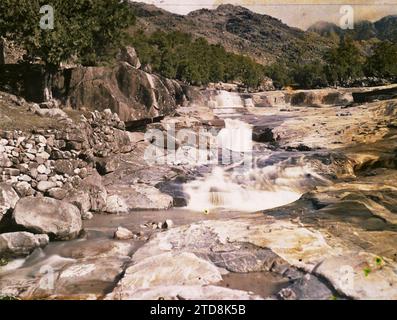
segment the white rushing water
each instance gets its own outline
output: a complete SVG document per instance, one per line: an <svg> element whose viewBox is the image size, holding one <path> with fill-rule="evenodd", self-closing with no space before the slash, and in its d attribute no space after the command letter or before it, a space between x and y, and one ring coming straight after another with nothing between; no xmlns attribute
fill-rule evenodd
<svg viewBox="0 0 397 320"><path fill-rule="evenodd" d="M211 174L203 180L197 180L185 185L184 191L189 197L187 209L201 212L212 209L218 208L248 212L253 212L282 206L295 201L301 197L301 193L287 188L274 186L271 190L264 190L252 188L245 185L232 181L230 176L220 167L216 167Z"/></svg>
<svg viewBox="0 0 397 320"><path fill-rule="evenodd" d="M216 103L216 108L237 108L244 107L243 101L240 95L237 93L220 90L215 99Z"/></svg>
<svg viewBox="0 0 397 320"><path fill-rule="evenodd" d="M159 109L157 98L155 92L155 86L154 79L152 75L153 74L146 73L146 76L149 83L151 89L151 93L153 102L153 106L156 110L160 110Z"/></svg>
<svg viewBox="0 0 397 320"><path fill-rule="evenodd" d="M239 120L235 119L225 119L225 128L220 131L217 137L217 143L220 148L225 149L236 152L251 152L253 147L252 138L252 126Z"/></svg>
<svg viewBox="0 0 397 320"><path fill-rule="evenodd" d="M308 178L314 174L302 164L293 167L284 167L280 165L274 165L259 169L252 167L237 168L236 172L229 172L225 166L216 166L207 177L193 181L184 185L184 193L189 196L187 209L200 212L217 208L247 212L251 212L278 207L291 203L299 199L303 193L303 186ZM231 119L225 118L225 127L218 135L218 148L240 153L251 152L253 147L251 126L239 119ZM215 109L220 108L244 108L244 103L238 94L221 91L217 97Z"/></svg>

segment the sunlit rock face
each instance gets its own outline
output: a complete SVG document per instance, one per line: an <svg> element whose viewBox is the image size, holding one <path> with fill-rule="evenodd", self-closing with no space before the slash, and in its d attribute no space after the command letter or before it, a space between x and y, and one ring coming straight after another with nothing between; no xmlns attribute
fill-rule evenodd
<svg viewBox="0 0 397 320"><path fill-rule="evenodd" d="M184 100L184 95L183 90L178 82L147 73L130 65L128 62L120 62L112 67L79 67L66 70L56 78L54 92L66 97L69 105L75 109L87 108L91 108L102 111L109 108L114 112L118 114L121 120L126 122L151 118L167 115L174 111L177 105L183 104ZM69 83L65 86L65 82Z"/></svg>
<svg viewBox="0 0 397 320"><path fill-rule="evenodd" d="M109 148L102 165L92 168L94 175L74 170L75 159L56 159L53 169L72 175L83 174L81 183L70 185L73 190L62 198L76 205L77 229L84 228L78 239L62 242L53 240L47 245L35 241L20 246L21 234L5 235L7 250L17 250L25 255L34 250L27 258L12 260L0 268L0 296L9 295L21 298L132 299L331 299L335 298L372 299L396 299L396 267L397 163L396 100L389 100L359 105L340 105L338 96L327 105L317 92L305 93L301 104L288 103L284 92L262 94L274 105L260 104L261 94L254 96L213 90L202 95L209 99L200 105L178 109L178 117L169 116L149 127L159 129L167 141L175 141L175 145L164 150L164 154L176 153L171 163L153 164L141 160L150 143L141 131L119 141L115 149ZM15 185L0 185L0 213L5 212L2 222L14 217L16 222L36 232L44 217L60 228L67 222L66 210L39 210L40 219L33 219L37 205L13 209L20 196L23 200L29 191L14 178ZM186 146L181 139L165 131L173 123L177 129L188 129L198 138L201 134L194 130L201 127L215 129L211 141L218 144L220 152L216 163L194 162L196 150L205 153L196 142ZM125 131L119 130L97 135L91 148L97 152L103 141ZM0 149L12 156L14 137L0 140ZM90 209L93 219L80 222L79 216ZM149 88L156 88L156 78L144 75ZM236 156L224 164L222 155L228 152ZM249 166L244 166L243 155L253 156ZM116 230L124 230L127 235L114 238ZM58 188L47 195L61 197ZM48 286L48 276L52 276L54 286ZM158 101L152 107L161 109L162 103ZM11 165L7 157L2 164ZM31 239L37 239L35 235L25 235ZM11 178L16 171L8 170ZM168 210L171 205L182 207ZM50 236L57 230L48 229ZM263 291L268 285L272 290Z"/></svg>

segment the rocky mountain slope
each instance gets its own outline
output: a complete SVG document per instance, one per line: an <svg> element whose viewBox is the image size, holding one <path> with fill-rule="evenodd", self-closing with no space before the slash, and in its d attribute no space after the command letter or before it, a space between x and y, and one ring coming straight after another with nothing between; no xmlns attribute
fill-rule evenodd
<svg viewBox="0 0 397 320"><path fill-rule="evenodd" d="M325 49L329 47L330 41L310 32L305 32L299 29L290 27L279 20L270 16L255 13L244 7L231 5L220 5L216 10L201 9L184 16L171 13L153 6L142 3L131 2L137 17L137 24L135 30L142 29L146 32L153 32L157 30L166 31L179 31L193 34L194 36L206 38L211 43L220 44L230 51L251 56L257 61L264 64L272 63L279 58L284 58L290 61L305 60L310 60L321 57Z"/></svg>

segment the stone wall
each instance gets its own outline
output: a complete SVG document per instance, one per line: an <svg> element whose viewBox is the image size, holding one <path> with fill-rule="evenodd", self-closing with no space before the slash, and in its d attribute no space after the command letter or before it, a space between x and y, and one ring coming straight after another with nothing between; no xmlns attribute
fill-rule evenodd
<svg viewBox="0 0 397 320"><path fill-rule="evenodd" d="M58 200L66 200L80 208L83 219L91 211L102 211L106 204L106 189L101 187L100 176L97 171L105 174L112 170L111 161L107 161L109 156L132 151L134 146L131 133L124 130L124 124L117 115L108 110L103 112L93 111L88 118L81 116L81 120L76 123L70 122L68 126L61 130L36 130L31 133L16 131L0 131L0 182L11 187L21 198L30 196L41 197L49 197ZM7 211L4 207L0 220ZM0 209L4 204L0 198Z"/></svg>

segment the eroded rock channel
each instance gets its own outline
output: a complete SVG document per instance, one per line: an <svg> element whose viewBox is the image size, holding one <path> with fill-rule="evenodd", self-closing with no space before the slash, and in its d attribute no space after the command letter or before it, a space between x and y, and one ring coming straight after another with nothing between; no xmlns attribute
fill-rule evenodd
<svg viewBox="0 0 397 320"><path fill-rule="evenodd" d="M21 131L4 131L0 146L3 175L0 187L0 249L3 265L0 269L0 295L31 299L397 299L397 129L397 101L392 99L355 105L350 91L337 92L330 90L260 93L246 95L208 89L163 120L145 126L162 136L125 131L124 123L109 110L89 114L78 120L62 116L69 129L47 129L27 135ZM250 137L233 144L233 133L250 132ZM207 147L211 142L222 146L215 159ZM243 154L250 153L249 167Z"/></svg>

